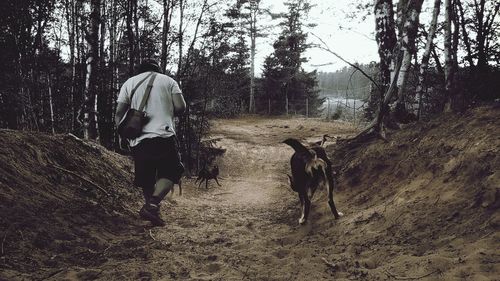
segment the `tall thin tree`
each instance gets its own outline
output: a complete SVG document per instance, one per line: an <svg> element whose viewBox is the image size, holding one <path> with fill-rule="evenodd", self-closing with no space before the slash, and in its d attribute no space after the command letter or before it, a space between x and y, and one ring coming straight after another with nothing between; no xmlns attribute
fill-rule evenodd
<svg viewBox="0 0 500 281"><path fill-rule="evenodd" d="M426 80L426 74L430 57L431 51L433 44L433 40L435 36L438 18L440 11L441 0L435 0L434 3L433 13L431 22L427 36L427 39L425 47L420 66L419 73L418 83L416 91L416 96L418 97L419 101L418 117L420 118L423 104L422 100L425 82Z"/></svg>
<svg viewBox="0 0 500 281"><path fill-rule="evenodd" d="M90 23L86 38L88 44L87 59L86 61L87 69L84 100L84 139L96 139L97 135L96 126L95 105L99 87L98 83L99 67L99 29L101 17L101 0L92 0L91 4Z"/></svg>

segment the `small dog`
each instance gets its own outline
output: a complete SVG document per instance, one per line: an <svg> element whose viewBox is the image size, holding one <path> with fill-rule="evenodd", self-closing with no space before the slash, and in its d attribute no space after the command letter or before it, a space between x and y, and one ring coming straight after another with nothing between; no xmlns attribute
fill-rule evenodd
<svg viewBox="0 0 500 281"><path fill-rule="evenodd" d="M183 178L179 179L179 181L177 185L179 186L179 196L182 196L182 179ZM172 193L173 195L175 185L174 186L172 189Z"/></svg>
<svg viewBox="0 0 500 281"><path fill-rule="evenodd" d="M219 169L217 165L213 165L215 166L211 169L209 169L205 166L201 169L196 180L195 179L195 184L199 181L200 181L198 187L200 187L204 180L206 189L208 189L208 182L210 179L214 179L216 181L217 185L221 186L219 182L218 181Z"/></svg>
<svg viewBox="0 0 500 281"><path fill-rule="evenodd" d="M337 211L333 199L333 190L334 182L332 170L332 162L327 158L326 152L322 146L313 146L308 149L296 139L290 138L282 142L292 147L295 151L291 158L291 164L292 176L288 175L290 181L290 185L293 190L298 193L302 209L302 214L299 220L299 224L303 224L307 221L310 210L311 200L315 192L319 186L328 186L328 203L332 212L336 219L344 214Z"/></svg>

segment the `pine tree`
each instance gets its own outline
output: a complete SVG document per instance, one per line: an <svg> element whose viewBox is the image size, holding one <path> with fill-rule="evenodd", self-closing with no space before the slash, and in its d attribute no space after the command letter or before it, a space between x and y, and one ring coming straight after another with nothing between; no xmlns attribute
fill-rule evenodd
<svg viewBox="0 0 500 281"><path fill-rule="evenodd" d="M319 98L319 91L315 90L317 87L316 72L307 72L303 70L302 64L308 60L302 56L308 47L307 40L307 34L303 31L304 19L307 15L311 7L307 1L301 0L298 0L284 3L288 8L284 21L280 24L282 28L281 33L273 45L275 52L266 58L264 66L263 81L263 91L268 99L278 98L278 102L274 103L280 107L273 109L273 112L280 114L285 112L288 113L291 109L295 112L303 114L316 114L323 100Z"/></svg>

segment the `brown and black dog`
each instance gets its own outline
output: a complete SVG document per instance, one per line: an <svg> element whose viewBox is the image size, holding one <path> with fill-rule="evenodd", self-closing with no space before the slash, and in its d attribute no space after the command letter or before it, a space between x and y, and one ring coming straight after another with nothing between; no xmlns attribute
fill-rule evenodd
<svg viewBox="0 0 500 281"><path fill-rule="evenodd" d="M344 214L337 211L333 199L333 192L334 182L331 162L327 157L325 149L321 146L314 146L307 148L296 139L290 138L282 142L292 147L295 151L291 158L291 166L292 176L288 175L290 181L290 185L293 190L298 193L302 208L302 214L298 223L303 224L307 221L310 210L311 200L318 187L323 186L328 186L328 203L332 213L337 219Z"/></svg>
<svg viewBox="0 0 500 281"><path fill-rule="evenodd" d="M219 169L217 165L213 165L215 166L211 169L209 169L205 166L201 169L196 180L195 181L195 185L199 180L200 182L198 186L199 187L200 187L204 180L206 189L208 188L208 182L210 179L214 179L216 181L217 185L221 186L219 182L218 181Z"/></svg>

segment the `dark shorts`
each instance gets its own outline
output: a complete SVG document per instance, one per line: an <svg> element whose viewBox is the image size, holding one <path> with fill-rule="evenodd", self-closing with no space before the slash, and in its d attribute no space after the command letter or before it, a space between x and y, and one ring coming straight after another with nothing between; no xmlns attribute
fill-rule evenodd
<svg viewBox="0 0 500 281"><path fill-rule="evenodd" d="M158 137L154 138L142 140L138 145L132 148L132 154L134 159L135 169L135 176L134 185L145 188L154 186L157 180L161 178L166 178L177 184L181 177L184 170L177 148L175 137L163 138Z"/></svg>

